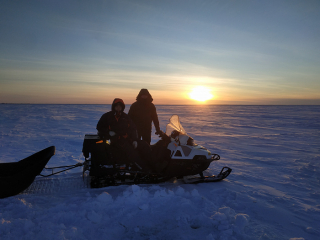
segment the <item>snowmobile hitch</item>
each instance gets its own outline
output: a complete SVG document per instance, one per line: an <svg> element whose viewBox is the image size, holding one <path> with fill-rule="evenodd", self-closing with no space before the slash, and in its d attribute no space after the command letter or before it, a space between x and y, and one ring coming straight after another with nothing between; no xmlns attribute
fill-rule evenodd
<svg viewBox="0 0 320 240"><path fill-rule="evenodd" d="M44 169L48 170L52 170L52 173L48 175L44 175L40 174L39 175L43 177L47 177L58 174L62 172L67 171L73 169L77 167L79 167L83 166L83 163L78 163L74 165L63 166L48 168L45 167ZM68 168L57 172L54 172L54 169L58 169L59 168Z"/></svg>

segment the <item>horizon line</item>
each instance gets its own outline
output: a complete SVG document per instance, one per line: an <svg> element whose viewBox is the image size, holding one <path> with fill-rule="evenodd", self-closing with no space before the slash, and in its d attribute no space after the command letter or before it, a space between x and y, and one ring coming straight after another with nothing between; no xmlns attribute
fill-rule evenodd
<svg viewBox="0 0 320 240"><path fill-rule="evenodd" d="M320 104L153 104L156 106L320 106ZM113 105L111 104L91 103L90 103L0 103L0 105ZM125 104L128 105L133 105L131 104Z"/></svg>

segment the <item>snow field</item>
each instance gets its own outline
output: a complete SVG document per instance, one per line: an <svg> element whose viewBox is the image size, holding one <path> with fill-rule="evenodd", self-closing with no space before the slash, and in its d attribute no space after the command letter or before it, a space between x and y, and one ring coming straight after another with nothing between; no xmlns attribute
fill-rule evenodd
<svg viewBox="0 0 320 240"><path fill-rule="evenodd" d="M120 186L122 192L118 192L116 188L112 187L111 191L115 191L114 195L107 192L109 188L88 191L84 189L73 192L74 197L63 198L63 193L59 196L27 195L20 195L16 198L3 199L0 204L3 212L0 216L1 221L0 230L3 239L99 239L104 235L109 239L240 239L244 233L244 229L249 222L250 217L242 212L237 212L230 207L217 205L217 201L211 201L209 197L216 199L217 192L221 201L229 202L232 194L223 188L210 191L206 198L195 188L188 190L180 186L170 186L170 189L160 186L141 186L133 185L131 186Z"/></svg>
<svg viewBox="0 0 320 240"><path fill-rule="evenodd" d="M207 174L217 174L223 166L227 166L233 169L228 178L218 183L193 184L187 185L178 180L157 185L122 186L88 190L79 175L77 182L69 177L81 173L81 168L60 174L58 179L53 178L48 182L36 181L49 187L49 191L39 192L37 187L19 195L0 200L0 240L23 239L153 239L240 239L251 240L262 239L318 240L320 235L320 121L320 106L157 106L161 129L165 131L165 126L172 114L178 114L185 130L194 138L197 143L220 155L222 160L210 164ZM48 167L76 164L84 160L81 151L84 134L96 132L95 127L100 116L111 108L107 105L0 105L0 132L1 162L12 162L17 161L51 145L56 146L56 155L48 162ZM157 141L158 137L152 134L152 144Z"/></svg>

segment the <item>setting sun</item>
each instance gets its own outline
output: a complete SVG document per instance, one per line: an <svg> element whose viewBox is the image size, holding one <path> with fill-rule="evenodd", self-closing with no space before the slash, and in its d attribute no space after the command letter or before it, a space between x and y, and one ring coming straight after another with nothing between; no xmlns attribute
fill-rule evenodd
<svg viewBox="0 0 320 240"><path fill-rule="evenodd" d="M210 89L206 87L202 86L198 86L198 87L193 88L192 92L189 95L191 99L201 102L204 102L213 98L214 97L211 93Z"/></svg>

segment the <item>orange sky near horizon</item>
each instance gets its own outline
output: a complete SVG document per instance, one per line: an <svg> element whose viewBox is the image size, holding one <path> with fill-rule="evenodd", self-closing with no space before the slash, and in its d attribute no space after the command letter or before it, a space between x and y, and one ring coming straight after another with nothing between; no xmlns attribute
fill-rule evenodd
<svg viewBox="0 0 320 240"><path fill-rule="evenodd" d="M153 96L155 105L166 104L173 105L206 104L257 105L320 104L320 59L318 49L320 49L320 1L303 2L277 1L211 1L203 0L186 2L182 0L172 1L107 1L97 0L93 2L80 1L75 4L71 1L17 1L4 1L1 6L0 37L0 103L71 104L110 104L114 98L120 97L129 104L133 103L141 88L147 88ZM204 101L193 100L189 95L198 85L208 89L209 93L198 94L198 99L211 94L215 97Z"/></svg>

